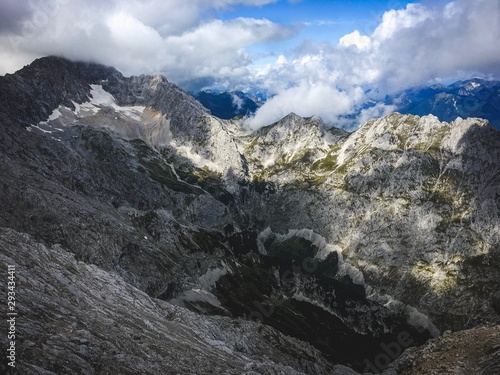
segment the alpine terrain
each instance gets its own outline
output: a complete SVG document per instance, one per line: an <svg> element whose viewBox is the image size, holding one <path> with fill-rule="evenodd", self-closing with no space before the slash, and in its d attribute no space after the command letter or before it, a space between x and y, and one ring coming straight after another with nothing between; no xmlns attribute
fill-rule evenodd
<svg viewBox="0 0 500 375"><path fill-rule="evenodd" d="M5 301L10 290L15 289L15 325L1 319L2 373L37 374L427 374L492 374L500 372L500 133L480 117L441 122L437 117L394 114L367 122L352 134L324 124L320 117L304 118L292 113L277 122L254 130L246 129L243 119L224 120L214 116L198 101L162 76L124 76L113 68L47 56L0 80L0 256L3 268L0 286ZM7 338L14 325L15 339Z"/></svg>
<svg viewBox="0 0 500 375"><path fill-rule="evenodd" d="M459 81L449 85L438 84L426 87L421 87L407 90L392 97L386 98L386 104L391 104L395 106L399 112L420 115L431 114L436 115L441 121L452 121L459 117L480 117L488 120L493 127L500 129L500 82L496 81L488 81L476 78L471 80Z"/></svg>

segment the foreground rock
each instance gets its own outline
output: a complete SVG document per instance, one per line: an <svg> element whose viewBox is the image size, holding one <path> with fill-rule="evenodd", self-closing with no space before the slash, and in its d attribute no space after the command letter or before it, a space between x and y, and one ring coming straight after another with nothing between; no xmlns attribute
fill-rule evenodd
<svg viewBox="0 0 500 375"><path fill-rule="evenodd" d="M117 275L77 260L59 245L48 248L34 241L31 237L0 227L0 262L4 265L14 265L16 270L16 321L16 373L2 362L2 374L143 374L278 374L327 374L332 367L314 348L297 340L283 335L271 328L252 322L221 317L205 317L149 296L125 282ZM1 295L6 295L6 283L1 283ZM6 336L2 335L2 346L7 347ZM7 322L2 318L2 328Z"/></svg>
<svg viewBox="0 0 500 375"><path fill-rule="evenodd" d="M161 76L124 77L114 69L51 57L38 60L16 74L0 78L0 225L5 244L0 251L7 262L19 263L21 305L28 325L19 329L30 338L28 364L48 368L51 364L36 347L42 342L47 352L68 359L62 372L99 371L97 363L143 364L146 372L159 368L202 371L201 361L184 364L185 358L205 351L221 358L222 366L211 371L244 372L253 360L265 373L285 366L306 373L369 371L374 363L380 371L409 347L422 344L446 330L459 330L499 322L498 298L500 263L500 134L479 118L440 123L434 116L404 116L396 113L367 123L352 134L325 125L319 117L303 118L292 113L278 122L251 132L236 120L224 121L211 116L198 102ZM85 329L99 349L91 361L78 351L66 334L72 327L53 321L66 319ZM134 297L140 303L132 316L127 309ZM163 348L180 343L172 358ZM49 286L54 283L62 287L60 296ZM45 332L61 332L49 341ZM150 315L148 326L137 316ZM130 346L124 332L136 339ZM109 328L123 321L122 330Z"/></svg>
<svg viewBox="0 0 500 375"><path fill-rule="evenodd" d="M442 337L431 340L421 348L412 348L406 351L396 362L391 365L391 370L386 371L387 375L393 374L410 375L424 374L428 375L447 374L468 374L487 375L500 373L500 326L490 325L453 333L446 331Z"/></svg>

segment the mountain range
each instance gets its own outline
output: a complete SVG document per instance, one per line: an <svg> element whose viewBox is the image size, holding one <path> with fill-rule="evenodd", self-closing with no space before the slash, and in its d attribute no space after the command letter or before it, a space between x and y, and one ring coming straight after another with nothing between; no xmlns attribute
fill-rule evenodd
<svg viewBox="0 0 500 375"><path fill-rule="evenodd" d="M488 120L493 127L500 130L500 82L496 81L490 81L476 78L469 80L456 82L447 86L442 84L425 87L414 88L393 96L386 98L386 104L394 104L398 112L406 114L422 115L431 114L437 116L440 120L449 122L454 120L458 117L466 118L471 117L483 118Z"/></svg>
<svg viewBox="0 0 500 375"><path fill-rule="evenodd" d="M453 347L474 337L474 350L465 353L459 368L468 373L495 373L500 367L498 344L500 315L500 134L485 119L471 118L442 122L434 115L419 116L397 113L371 120L352 133L326 125L319 117L304 118L292 113L275 123L256 130L247 129L241 119L222 119L214 116L197 100L160 75L125 77L112 67L48 57L39 59L17 72L0 78L0 259L16 269L16 370L24 374L209 374L293 374L422 373L429 348L441 347L442 363L455 356ZM5 358L0 365L4 374L13 370ZM7 349L11 344L3 334L0 341ZM7 283L1 282L2 294L7 295Z"/></svg>
<svg viewBox="0 0 500 375"><path fill-rule="evenodd" d="M500 130L500 81L490 81L476 78L471 80L459 81L449 85L440 84L436 85L416 87L392 95L388 95L382 100L373 100L365 104L362 109L366 109L379 104L391 105L398 113L422 116L431 114L437 117L441 121L451 122L459 117L463 118L474 117L487 119L493 127ZM202 91L194 95L214 116L226 119L244 115L252 115L265 101L267 97L258 97L246 95L241 92L220 92ZM359 114L359 112L348 117L354 121Z"/></svg>

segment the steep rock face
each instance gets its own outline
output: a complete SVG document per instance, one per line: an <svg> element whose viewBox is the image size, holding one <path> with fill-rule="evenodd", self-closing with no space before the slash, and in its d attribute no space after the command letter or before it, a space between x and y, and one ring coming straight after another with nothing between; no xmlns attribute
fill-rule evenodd
<svg viewBox="0 0 500 375"><path fill-rule="evenodd" d="M347 136L347 133L337 129L327 127L319 117L304 118L292 113L276 123L260 129L243 138L244 142L244 149L243 153L249 164L252 178L262 181L271 181L282 184L294 181L298 179L297 173L301 170L300 165L309 164L326 156L332 147ZM290 168L290 165L299 166L299 168Z"/></svg>
<svg viewBox="0 0 500 375"><path fill-rule="evenodd" d="M353 134L325 126L319 118L302 118L293 114L268 127L250 133L236 121L224 121L210 116L202 106L161 76L124 77L114 70L95 66L96 73L82 79L78 74L64 77L70 82L55 87L51 103L36 109L12 112L28 99L0 101L0 168L2 179L0 225L30 235L56 253L62 248L73 253L77 261L95 265L92 272L113 273L152 298L164 300L201 314L258 321L318 349L323 357L319 370L282 359L300 372L321 373L333 363L344 363L361 371L380 354L381 343L397 341L401 334L408 334L415 346L445 328L456 329L498 319L491 306L491 297L498 288L499 254L499 135L479 118L442 123L432 116L422 118L395 114L368 123ZM30 73L30 66L22 74L6 77L9 82L24 80L19 89L23 98L39 94L30 87L37 76L48 85L50 73ZM69 71L93 70L91 65L55 60ZM3 98L16 86L0 86ZM88 273L77 275L83 285L91 279ZM281 362L280 353L272 353L271 362ZM64 87L75 91L60 94Z"/></svg>
<svg viewBox="0 0 500 375"><path fill-rule="evenodd" d="M190 241L189 231L197 227L223 228L232 219L225 206L196 186L180 181L163 158L141 141L128 141L112 138L107 132L77 126L67 130L61 141L20 128L4 119L0 134L2 155L1 164L3 190L0 197L2 205L1 225L34 235L38 239L50 244L59 243L71 249L78 259L116 270L128 281L153 295L158 295L166 290L177 269L191 269L186 263L194 261L183 256L184 249L177 244ZM192 246L191 251L203 257L206 261L200 260L201 272L212 262L200 248ZM205 215L193 216L200 205L210 208ZM219 251L215 247L209 251Z"/></svg>
<svg viewBox="0 0 500 375"><path fill-rule="evenodd" d="M72 101L79 102L85 101L89 93L89 84L104 80L114 75L121 76L119 72L113 68L100 65L83 63L75 64L67 60L55 56L36 60L31 64L15 74L0 77L0 101L2 105L2 111L10 116L27 125L46 120L55 108L62 104L72 108Z"/></svg>
<svg viewBox="0 0 500 375"><path fill-rule="evenodd" d="M130 139L140 138L152 146L172 145L172 151L193 161L199 166L209 166L226 175L230 169L242 178L243 162L235 144L220 121L209 116L209 111L188 94L161 76L145 76L125 77L113 68L87 63L75 64L59 57L50 57L37 60L14 75L0 76L0 98L4 113L26 125L42 125L43 131L52 131L54 125L81 123L98 127L107 127ZM122 108L119 125L115 113L118 108Z"/></svg>
<svg viewBox="0 0 500 375"><path fill-rule="evenodd" d="M289 163L282 167L297 178L277 188L280 181L276 179L273 188L275 193L265 196L264 203L256 203L255 223L269 223L274 231L283 233L291 229L309 228L320 234L362 270L366 280L386 290L390 295L407 303L415 304L431 314L442 327L459 327L472 319L478 321L484 314L495 317L490 301L499 283L494 275L498 267L499 219L498 215L500 204L498 192L500 170L498 148L500 137L485 121L477 119L459 120L452 123L442 123L432 116L422 117L394 114L378 120L373 120L346 138L342 138L326 156L311 163Z"/></svg>
<svg viewBox="0 0 500 375"><path fill-rule="evenodd" d="M151 297L127 283L117 275L77 260L59 245L48 248L29 237L5 228L0 228L1 263L15 266L17 305L17 359L15 372L2 361L0 368L3 374L17 373L28 374L104 374L156 374L160 373L197 374L215 373L222 374L327 374L332 368L314 348L257 323L220 317L204 317ZM2 293L7 294L6 283L1 283Z"/></svg>
<svg viewBox="0 0 500 375"><path fill-rule="evenodd" d="M220 173L226 174L230 170L240 173L243 169L242 160L237 148L222 121L210 116L208 111L197 101L176 86L170 83L162 76L141 76L120 79L111 79L104 83L102 87L105 92L109 92L120 106L141 105L159 112L162 122L153 128L159 132L169 134L161 138L150 137L144 140L154 147L163 146L171 146L172 151L186 157L196 164L201 167L207 166ZM138 125L141 129L144 123L150 123L147 112L145 117L143 112ZM116 129L119 133L121 129Z"/></svg>
<svg viewBox="0 0 500 375"><path fill-rule="evenodd" d="M425 345L419 348L412 348L407 351L382 374L386 375L398 374L408 375L415 374L458 374L456 373L486 375L500 373L500 347L498 339L500 335L500 326L485 326L454 333L447 331L439 338L431 340Z"/></svg>

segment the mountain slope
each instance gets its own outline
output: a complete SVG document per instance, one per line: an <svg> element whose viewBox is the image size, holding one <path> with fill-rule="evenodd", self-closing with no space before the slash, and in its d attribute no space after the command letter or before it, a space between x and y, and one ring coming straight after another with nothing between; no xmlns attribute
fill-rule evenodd
<svg viewBox="0 0 500 375"><path fill-rule="evenodd" d="M308 228L318 233L362 270L366 280L382 288L395 298L418 307L427 313L444 329L457 328L468 322L482 319L483 314L495 316L490 304L498 283L494 275L498 267L499 247L499 199L498 190L500 174L498 148L500 134L480 119L458 120L453 123L441 123L434 117L417 117L394 114L381 119L371 121L349 136L341 138L327 155L314 161L298 163L292 162L280 167L287 173L269 175L270 184L287 186L266 198L265 205L258 206L255 215L260 220L271 224L272 230L282 234L292 228ZM289 176L298 176L290 181Z"/></svg>
<svg viewBox="0 0 500 375"><path fill-rule="evenodd" d="M267 327L259 327L256 323L232 320L224 317L206 318L149 296L125 282L118 276L93 265L80 262L58 245L48 248L29 237L7 229L0 229L1 263L16 264L17 292L20 318L17 334L19 338L17 370L24 374L43 374L43 369L56 373L91 374L95 373L146 374L170 373L189 374L217 373L238 374L250 374L254 373L271 374L282 371L291 374L302 374L293 368L301 369L307 373L324 373L320 368L328 368L329 364L323 361L314 349Z"/></svg>

